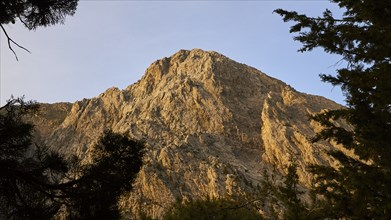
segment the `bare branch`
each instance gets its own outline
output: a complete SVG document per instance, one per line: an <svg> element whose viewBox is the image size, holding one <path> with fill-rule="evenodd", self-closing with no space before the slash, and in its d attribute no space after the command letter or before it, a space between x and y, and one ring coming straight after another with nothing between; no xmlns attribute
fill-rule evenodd
<svg viewBox="0 0 391 220"><path fill-rule="evenodd" d="M254 199L250 201L240 205L222 208L223 210L232 209L239 209L244 207L248 205L261 200L262 199Z"/></svg>
<svg viewBox="0 0 391 220"><path fill-rule="evenodd" d="M28 27L28 25L19 15L18 17L21 23L25 25L25 27Z"/></svg>
<svg viewBox="0 0 391 220"><path fill-rule="evenodd" d="M11 51L12 51L15 56L15 57L18 62L18 58L16 53L13 49L11 45L11 43L12 43L18 47L30 53L32 53L29 50L15 42L12 38L10 38L8 34L2 24L0 24L0 26L4 33L7 38L8 46Z"/></svg>

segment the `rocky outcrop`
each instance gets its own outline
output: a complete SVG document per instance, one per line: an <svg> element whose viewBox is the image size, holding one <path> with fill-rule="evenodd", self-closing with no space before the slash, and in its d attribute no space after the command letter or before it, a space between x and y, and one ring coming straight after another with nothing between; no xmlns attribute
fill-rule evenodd
<svg viewBox="0 0 391 220"><path fill-rule="evenodd" d="M57 129L60 124L62 123L69 113L72 107L72 103L56 103L52 104L40 103L39 108L33 115L29 115L26 117L27 121L34 123L36 129L34 129L34 136L37 142L43 142L46 138L52 134L53 130Z"/></svg>
<svg viewBox="0 0 391 220"><path fill-rule="evenodd" d="M309 116L324 109L341 108L336 103L321 97L300 93L284 83L246 65L238 63L218 53L195 49L190 51L182 50L170 57L156 61L147 69L141 80L123 90L111 88L97 97L76 102L63 121L52 132L46 144L65 154L74 154L88 159L88 153L96 140L105 129L111 129L117 132L127 132L132 138L145 140L147 147L147 153L144 166L139 174L132 192L122 197L121 204L125 212L138 213L140 209L155 217L159 217L176 200L187 200L196 198L221 197L253 193L263 174L263 170L274 169L282 173L293 160L299 165L299 174L303 185L309 184L310 178L305 166L312 163L331 163L324 150L334 147L326 143L312 143L307 139L314 135L319 126L309 120Z"/></svg>

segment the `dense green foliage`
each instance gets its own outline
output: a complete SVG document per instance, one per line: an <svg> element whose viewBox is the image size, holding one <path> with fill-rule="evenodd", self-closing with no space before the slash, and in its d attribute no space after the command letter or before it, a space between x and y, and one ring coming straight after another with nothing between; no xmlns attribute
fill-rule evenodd
<svg viewBox="0 0 391 220"><path fill-rule="evenodd" d="M314 141L324 139L343 145L345 148L353 150L359 159L349 157L338 151L328 152L342 164L339 169L322 166L313 166L312 171L316 176L316 192L324 196L327 204L324 208L325 217L338 218L369 219L391 219L391 148L391 4L391 0L332 0L336 3L345 11L341 18L335 18L330 10L326 10L321 17L314 18L295 12L291 12L280 9L274 11L283 17L284 21L291 21L295 22L290 31L298 34L294 39L303 43L303 47L298 51L309 51L318 47L322 48L328 53L341 55L347 66L339 69L335 75L321 74L322 80L336 86L341 86L346 98L347 108L320 113L312 118L324 126L323 130L318 134ZM346 121L351 126L342 126L335 121Z"/></svg>
<svg viewBox="0 0 391 220"><path fill-rule="evenodd" d="M292 164L288 168L286 176L276 182L270 178L265 170L264 179L258 189L257 193L245 197L239 196L232 198L216 199L196 200L183 203L179 202L175 203L169 211L162 218L166 220L199 219L203 219L207 220L212 219L286 219L294 220L313 219L319 219L324 216L320 214L317 209L318 202L313 199L313 205L303 202L301 196L304 192L299 185L299 179L296 170L296 165ZM262 216L258 211L262 211Z"/></svg>
<svg viewBox="0 0 391 220"><path fill-rule="evenodd" d="M283 182L283 185L278 187L278 196L284 207L284 219L288 219L295 220L304 219L306 216L306 207L300 199L300 195L304 193L299 189L299 178L296 171L296 165L292 165L288 167L288 172Z"/></svg>
<svg viewBox="0 0 391 220"><path fill-rule="evenodd" d="M72 197L70 201L71 205L70 218L75 219L119 219L120 215L117 205L118 200L122 193L132 190L132 184L142 165L143 148L143 144L129 139L126 135L114 133L110 131L106 131L92 150L92 160L90 164L83 167L81 174L82 181L76 185L75 197Z"/></svg>
<svg viewBox="0 0 391 220"><path fill-rule="evenodd" d="M305 202L302 197L304 193L304 189L300 186L299 179L297 172L297 168L296 164L291 164L287 170L287 174L277 181L273 178L271 178L265 170L264 177L259 187L259 191L256 195L258 198L254 204L257 209L264 210L264 217L267 219L288 219L293 220L314 219L318 219L318 213L315 212L316 207L314 202L309 204Z"/></svg>
<svg viewBox="0 0 391 220"><path fill-rule="evenodd" d="M68 189L69 185L61 183L60 179L66 179L65 174L70 170L70 165L61 157L57 154L49 151L43 147L32 145L32 134L33 126L23 121L23 116L28 113L37 111L37 105L32 102L25 102L21 99L13 99L0 109L0 169L0 198L1 202L0 209L0 219L48 219L56 213L62 204L61 199L64 190Z"/></svg>
<svg viewBox="0 0 391 220"><path fill-rule="evenodd" d="M53 25L59 23L63 23L66 16L74 14L77 6L78 0L0 0L0 24L15 23L16 19L20 20L24 24L26 28L31 29L29 30L35 29L39 26L45 26Z"/></svg>
<svg viewBox="0 0 391 220"><path fill-rule="evenodd" d="M222 220L238 220L236 219L248 220L255 219L253 220L262 219L255 209L251 208L248 206L243 206L239 205L235 202L228 199L208 199L204 200L197 200L184 203L177 202L173 206L169 212L167 212L163 219L168 220L191 220L195 219L200 220L207 220L211 219Z"/></svg>
<svg viewBox="0 0 391 220"><path fill-rule="evenodd" d="M126 135L114 133L110 131L105 132L93 149L91 155L91 164L80 163L76 158L66 159L60 155L41 146L34 144L32 140L33 125L24 121L24 115L37 111L38 105L33 102L25 102L21 99L11 99L7 104L0 108L0 219L51 219L58 214L65 215L70 219L119 219L119 213L117 205L118 198L123 192L131 190L133 181L142 166L143 144L129 139ZM66 213L61 212L65 209Z"/></svg>

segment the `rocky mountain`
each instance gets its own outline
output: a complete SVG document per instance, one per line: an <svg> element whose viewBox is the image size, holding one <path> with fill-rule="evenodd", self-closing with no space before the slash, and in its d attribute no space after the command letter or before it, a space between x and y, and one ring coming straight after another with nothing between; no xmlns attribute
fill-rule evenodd
<svg viewBox="0 0 391 220"><path fill-rule="evenodd" d="M28 116L26 119L30 122L34 123L34 125L39 129L35 129L34 138L35 136L36 141L41 142L51 135L52 131L58 127L64 120L66 118L72 107L72 103L55 103L53 104L39 103L39 110L33 115Z"/></svg>
<svg viewBox="0 0 391 220"><path fill-rule="evenodd" d="M118 132L127 132L133 138L146 141L147 153L144 166L139 174L133 192L121 198L121 205L126 212L138 213L140 209L157 218L176 200L251 194L263 176L263 170L274 170L282 174L293 161L298 164L300 180L304 185L309 185L311 177L306 170L307 164L318 163L333 164L332 160L325 154L325 150L335 147L327 143L312 143L308 140L320 129L319 125L309 120L309 116L326 109L342 108L337 104L325 98L301 93L282 82L267 75L256 69L234 61L218 53L196 49L190 51L182 50L169 57L154 62L146 71L141 80L123 90L111 88L95 98L75 102L71 109L61 108L55 118L56 122L51 124L50 133L45 121L37 126L47 136L45 140L47 145L65 154L75 154L88 160L88 154L91 147L106 128ZM50 116L44 119L50 121Z"/></svg>

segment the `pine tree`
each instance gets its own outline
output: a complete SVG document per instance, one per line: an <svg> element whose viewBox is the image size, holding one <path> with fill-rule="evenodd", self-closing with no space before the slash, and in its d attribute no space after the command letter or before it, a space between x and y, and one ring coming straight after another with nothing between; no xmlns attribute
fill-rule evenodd
<svg viewBox="0 0 391 220"><path fill-rule="evenodd" d="M49 219L57 213L63 203L62 199L64 192L72 186L72 181L65 183L60 180L65 180L66 175L72 164L67 162L60 156L54 152L50 152L43 146L33 145L32 138L33 125L26 122L22 119L25 115L37 111L38 105L34 102L25 102L22 98L8 100L6 105L0 108L0 219Z"/></svg>
<svg viewBox="0 0 391 220"><path fill-rule="evenodd" d="M284 208L284 219L288 219L295 220L304 219L305 213L307 208L306 207L300 198L300 197L304 192L299 189L299 178L297 174L297 169L295 164L293 164L288 167L288 171L286 176L284 177L284 181L282 186L278 187L278 194L279 200L283 202Z"/></svg>
<svg viewBox="0 0 391 220"><path fill-rule="evenodd" d="M123 193L131 190L134 181L143 164L144 147L143 143L131 140L124 134L118 134L108 130L102 135L97 144L93 147L92 154L91 163L84 166L81 170L81 181L75 185L74 194L69 200L70 205L68 211L68 219L120 219L120 213L117 204L119 198Z"/></svg>
<svg viewBox="0 0 391 220"><path fill-rule="evenodd" d="M282 16L285 22L292 21L296 23L291 27L290 32L299 34L293 38L302 43L303 47L298 51L303 52L319 47L324 49L327 53L340 55L347 64L346 67L338 69L335 75L322 74L320 79L335 86L341 86L346 98L346 108L319 113L313 119L323 125L324 129L316 136L315 141L323 139L343 145L346 149L352 149L359 159L351 158L336 150L328 153L341 163L340 168L335 168L320 166L313 166L312 171L317 177L317 186L316 191L324 196L330 206L328 216L333 218L374 219L391 219L391 154L391 11L391 0L333 0L344 12L341 18L335 18L330 10L325 10L322 17L309 17L305 15L280 9L274 11ZM337 120L347 121L351 128L343 127L336 123Z"/></svg>
<svg viewBox="0 0 391 220"><path fill-rule="evenodd" d="M144 150L143 143L131 140L124 134L117 134L110 131L105 132L94 147L91 156L92 163L88 164L82 163L74 158L68 159L61 155L33 142L33 125L24 120L26 115L38 111L39 105L34 102L26 102L21 98L15 99L11 98L6 105L0 108L0 219L51 219L60 214L71 219L119 219L120 213L117 204L118 199L121 194L132 189L132 184L142 165Z"/></svg>
<svg viewBox="0 0 391 220"><path fill-rule="evenodd" d="M246 220L258 220L263 219L257 211L246 203L245 205L240 204L236 201L228 199L212 199L208 198L203 200L199 199L183 203L179 202L175 203L171 208L161 219L168 220L191 220L195 219L200 220L207 220L211 219L220 220L235 220L239 219Z"/></svg>
<svg viewBox="0 0 391 220"><path fill-rule="evenodd" d="M31 52L29 50L15 42L8 34L6 30L3 25L4 24L14 23L18 20L27 28L30 30L34 30L38 27L42 26L45 27L56 24L60 23L64 23L65 17L69 15L74 15L78 4L78 0L0 0L0 27L7 39L9 48L14 54L16 59L19 60L15 52L12 47L12 44L28 52Z"/></svg>

